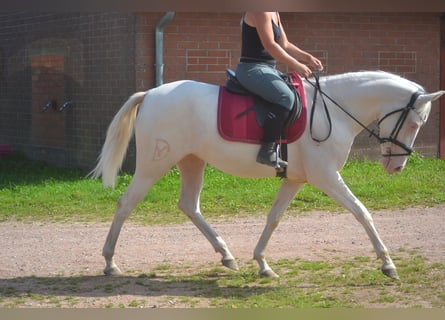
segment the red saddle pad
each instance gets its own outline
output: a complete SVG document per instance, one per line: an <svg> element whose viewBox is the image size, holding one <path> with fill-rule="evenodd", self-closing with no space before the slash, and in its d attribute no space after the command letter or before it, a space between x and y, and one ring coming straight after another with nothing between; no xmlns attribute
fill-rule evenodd
<svg viewBox="0 0 445 320"><path fill-rule="evenodd" d="M247 96L230 93L226 88L221 86L219 91L218 108L218 129L219 133L225 140L256 144L260 144L263 134L263 130L257 122L255 112L248 112L247 114L237 117L241 113L253 105L254 101L252 96ZM302 103L302 109L299 118L291 125L286 130L286 139L282 139L280 143L290 143L300 138L306 127L307 111L306 100L304 88L301 78L295 73L291 73L292 82L296 88Z"/></svg>

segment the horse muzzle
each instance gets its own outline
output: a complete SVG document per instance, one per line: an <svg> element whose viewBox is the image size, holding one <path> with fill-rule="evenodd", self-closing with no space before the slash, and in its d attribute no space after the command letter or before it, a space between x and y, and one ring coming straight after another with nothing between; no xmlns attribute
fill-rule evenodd
<svg viewBox="0 0 445 320"><path fill-rule="evenodd" d="M386 155L385 157L384 155L380 161L380 163L385 170L388 172L386 173L392 174L400 172L404 169L407 161L408 156L396 156Z"/></svg>

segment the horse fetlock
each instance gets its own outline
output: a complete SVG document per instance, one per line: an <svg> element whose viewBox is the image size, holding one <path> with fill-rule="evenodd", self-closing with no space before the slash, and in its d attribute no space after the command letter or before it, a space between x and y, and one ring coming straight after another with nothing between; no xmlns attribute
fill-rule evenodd
<svg viewBox="0 0 445 320"><path fill-rule="evenodd" d="M107 263L107 265L109 265L113 264L114 248L111 248L109 245L105 244L102 250L102 255Z"/></svg>
<svg viewBox="0 0 445 320"><path fill-rule="evenodd" d="M259 273L260 277L267 278L279 278L278 274L275 273L268 264L263 254L257 255L255 253L254 258L258 263L259 265Z"/></svg>
<svg viewBox="0 0 445 320"><path fill-rule="evenodd" d="M260 265L265 259L264 250L262 250L255 248L255 249L253 253L253 259L257 261Z"/></svg>

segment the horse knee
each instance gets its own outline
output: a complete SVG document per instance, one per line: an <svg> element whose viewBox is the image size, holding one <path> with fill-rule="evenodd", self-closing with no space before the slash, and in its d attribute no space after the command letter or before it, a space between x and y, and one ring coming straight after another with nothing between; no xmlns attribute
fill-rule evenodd
<svg viewBox="0 0 445 320"><path fill-rule="evenodd" d="M119 220L122 221L126 220L131 213L132 210L133 209L128 206L128 202L122 197L117 201L116 206L116 211L114 217L115 220Z"/></svg>
<svg viewBox="0 0 445 320"><path fill-rule="evenodd" d="M122 202L122 198L123 197L119 198L116 204L116 208L118 211L121 207L122 209L123 204Z"/></svg>
<svg viewBox="0 0 445 320"><path fill-rule="evenodd" d="M362 211L358 212L353 212L356 219L364 226L373 224L373 219L371 215L368 211Z"/></svg>

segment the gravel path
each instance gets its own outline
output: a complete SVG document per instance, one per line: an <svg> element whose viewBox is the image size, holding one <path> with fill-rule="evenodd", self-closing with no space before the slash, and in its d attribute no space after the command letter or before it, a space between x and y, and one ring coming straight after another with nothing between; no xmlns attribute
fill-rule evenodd
<svg viewBox="0 0 445 320"><path fill-rule="evenodd" d="M110 224L81 223L77 224L0 222L0 279L6 279L30 276L46 276L80 274L99 275L104 265L101 250ZM352 215L347 213L333 214L326 212L311 212L295 216L285 216L269 242L266 254L269 259L288 258L298 257L309 260L322 260L336 257L375 256L371 244L362 228ZM196 265L220 260L220 256L214 252L211 246L200 232L190 222L181 225L161 226L143 226L129 223L125 224L116 248L116 261L122 271L129 270L141 270L145 272L162 263ZM433 261L445 263L445 205L432 208L416 208L399 211L380 211L373 214L376 226L383 240L390 251L405 250L417 250L423 256ZM242 262L251 259L253 250L265 223L265 217L258 218L243 218L227 222L211 221L216 230L226 241L234 256Z"/></svg>

